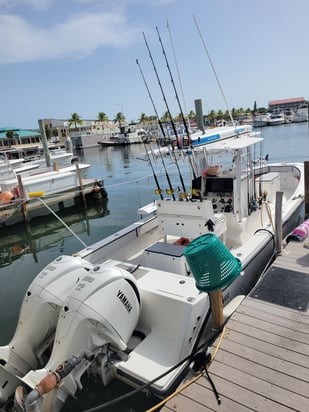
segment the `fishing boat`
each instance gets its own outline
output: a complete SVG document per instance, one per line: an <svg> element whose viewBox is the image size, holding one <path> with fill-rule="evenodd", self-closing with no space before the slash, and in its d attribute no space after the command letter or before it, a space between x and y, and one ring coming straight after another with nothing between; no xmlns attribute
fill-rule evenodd
<svg viewBox="0 0 309 412"><path fill-rule="evenodd" d="M285 117L283 112L272 112L269 118L268 125L270 126L281 125L285 123Z"/></svg>
<svg viewBox="0 0 309 412"><path fill-rule="evenodd" d="M143 216L140 220L71 256L61 255L45 267L32 282L27 291L21 307L19 320L12 340L0 348L0 398L2 404L8 405L15 393L15 404L22 404L23 410L46 411L48 401L52 412L59 412L69 396L74 396L82 386L81 379L87 369L100 376L103 390L115 379L151 392L162 399L176 388L189 371L195 371L205 364L210 347L218 332L275 257L277 248L276 238L284 237L299 224L304 203L304 186L303 165L296 163L269 163L255 157L264 139L253 132L250 125L214 128L194 138L189 148L171 150L181 184L190 180L190 190L178 189L178 182L171 185L166 194L161 190L153 168L157 197L155 202L138 210L138 214ZM187 180L183 172L185 165L188 169Z"/></svg>
<svg viewBox="0 0 309 412"><path fill-rule="evenodd" d="M131 126L127 128L123 126L120 129L120 133L110 138L100 140L98 143L101 147L119 146L123 146L133 144L139 144L147 142L150 136L145 129L138 127Z"/></svg>
<svg viewBox="0 0 309 412"><path fill-rule="evenodd" d="M37 169L33 170L29 169L24 173L18 174L15 169L0 170L0 225L10 225L18 223L24 220L29 220L33 217L46 215L50 213L49 207L52 207L54 211L58 211L63 205L67 206L74 201L74 197L90 195L97 190L104 190L102 181L98 182L98 179L87 179L86 175L90 165L85 163L78 163L63 168Z"/></svg>
<svg viewBox="0 0 309 412"><path fill-rule="evenodd" d="M14 169L18 173L22 173L28 169L43 168L47 167L47 160L42 147L35 145L26 148L22 146L20 147L16 146L15 148L8 149L4 151L0 151L0 170L9 167ZM51 164L57 163L61 167L68 166L73 163L76 159L71 149L68 151L64 149L60 148L56 148L48 150L49 163Z"/></svg>
<svg viewBox="0 0 309 412"><path fill-rule="evenodd" d="M305 122L308 121L308 105L303 105L297 109L293 117L293 119L292 121L297 123L301 122Z"/></svg>
<svg viewBox="0 0 309 412"><path fill-rule="evenodd" d="M256 127L263 127L268 125L269 124L269 120L270 114L268 113L264 113L266 114L255 114L253 117L253 126Z"/></svg>

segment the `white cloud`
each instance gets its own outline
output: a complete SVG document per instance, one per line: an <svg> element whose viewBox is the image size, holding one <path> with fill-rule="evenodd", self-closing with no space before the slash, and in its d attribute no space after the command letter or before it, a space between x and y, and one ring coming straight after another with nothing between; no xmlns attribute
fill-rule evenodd
<svg viewBox="0 0 309 412"><path fill-rule="evenodd" d="M0 45L0 64L30 61L49 58L66 57L80 57L88 55L101 46L106 46L123 47L133 42L137 35L136 28L130 29L125 17L121 14L117 13L98 13L94 14L79 14L71 17L67 20L45 29L31 24L20 17L11 15L0 15L0 38L5 39Z"/></svg>
<svg viewBox="0 0 309 412"><path fill-rule="evenodd" d="M124 47L133 43L139 39L142 28L135 23L129 22L126 16L130 6L144 7L146 12L149 7L163 6L175 2L175 0L66 0L66 3L61 0L0 0L0 38L4 40L0 44L0 64L15 63L63 57L67 58L88 56L101 46ZM130 8L131 14L134 19L134 14Z"/></svg>
<svg viewBox="0 0 309 412"><path fill-rule="evenodd" d="M30 6L34 8L39 10L43 10L49 7L49 5L55 0L0 0L0 9L13 10L11 9L17 8L21 6Z"/></svg>

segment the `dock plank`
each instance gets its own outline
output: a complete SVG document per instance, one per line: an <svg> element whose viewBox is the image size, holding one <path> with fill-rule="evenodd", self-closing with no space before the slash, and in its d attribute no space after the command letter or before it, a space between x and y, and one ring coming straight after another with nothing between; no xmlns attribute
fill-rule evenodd
<svg viewBox="0 0 309 412"><path fill-rule="evenodd" d="M248 335L244 337L241 331L231 330L229 328L228 335L224 341L227 341L227 345L233 343L237 345L245 345L251 349L255 350L286 361L291 362L297 365L303 366L309 368L309 360L308 355L301 353L296 352L294 348L289 350L286 346L279 346L273 343L270 338L268 342L266 339L261 339L260 336L256 337Z"/></svg>
<svg viewBox="0 0 309 412"><path fill-rule="evenodd" d="M272 368L267 365L263 365L256 362L250 359L246 359L246 361L240 362L237 354L225 350L223 351L219 351L216 358L216 361L223 363L233 368L240 370L245 373L252 375L258 378L263 378L264 380L280 387L296 393L304 397L308 397L308 383L302 380L289 375L289 379L285 379L284 374Z"/></svg>
<svg viewBox="0 0 309 412"><path fill-rule="evenodd" d="M214 359L209 368L210 375L220 395L222 403L218 405L208 380L202 377L186 388L174 398L170 399L161 410L162 412L175 411L240 411L294 411L307 412L309 408L309 311L308 304L303 300L299 306L293 307L290 302L297 290L290 290L294 279L301 293L305 295L307 291L309 270L309 251L300 242L290 242L260 281L262 285L255 297L255 290L244 299L227 323L224 336ZM272 282L286 277L288 282L273 289L272 293L281 295L276 303L263 298L263 281L266 286L266 296L270 285L268 276L273 276ZM218 338L212 349L212 353L219 340Z"/></svg>

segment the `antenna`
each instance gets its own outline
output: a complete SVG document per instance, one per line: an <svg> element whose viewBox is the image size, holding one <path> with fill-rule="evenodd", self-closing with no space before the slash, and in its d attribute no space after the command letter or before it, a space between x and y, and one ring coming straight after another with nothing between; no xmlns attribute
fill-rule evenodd
<svg viewBox="0 0 309 412"><path fill-rule="evenodd" d="M225 103L231 120L234 127L235 127L235 123L230 110L226 99L221 85L218 77L213 64L209 53L204 40L197 22L194 15L193 14L193 18L196 26L203 45L212 69L214 74L220 90Z"/></svg>

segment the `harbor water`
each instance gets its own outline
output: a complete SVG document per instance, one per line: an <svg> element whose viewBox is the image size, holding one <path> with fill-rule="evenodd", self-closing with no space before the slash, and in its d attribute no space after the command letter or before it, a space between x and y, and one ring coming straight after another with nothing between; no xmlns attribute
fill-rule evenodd
<svg viewBox="0 0 309 412"><path fill-rule="evenodd" d="M156 185L153 175L154 170L162 189L168 189L167 172L174 188L181 187L180 171L188 191L191 183L186 179L188 165L179 160L179 171L170 159L151 159L151 165L146 160L140 160L145 152L145 145L133 145L122 147L90 148L76 153L80 160L92 164L87 177L104 178L108 199L104 202L93 202L85 209L82 203L62 212L60 217L74 231L75 237L55 216L33 219L28 226L24 223L9 227L0 227L0 277L1 281L0 296L0 346L8 344L14 333L21 303L27 288L33 279L50 261L63 254L70 255L84 247L82 243L89 245L117 231L138 219L137 209L159 197L155 193ZM263 151L255 154L257 159L268 154L270 162L303 162L309 159L309 129L307 123L293 123L284 125L259 128L264 138ZM84 392L77 394L78 399L70 399L62 410L80 412L110 399L124 394L131 389L117 381L104 390L98 380L89 382L86 376ZM154 403L154 398L142 394L103 409L105 411L143 412Z"/></svg>

